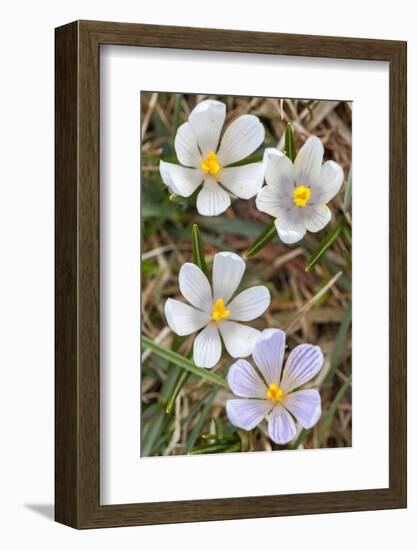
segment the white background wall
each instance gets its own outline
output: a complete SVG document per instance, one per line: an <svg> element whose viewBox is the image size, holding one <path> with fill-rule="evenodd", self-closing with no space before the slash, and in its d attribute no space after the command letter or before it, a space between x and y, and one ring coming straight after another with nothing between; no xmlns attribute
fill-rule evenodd
<svg viewBox="0 0 417 550"><path fill-rule="evenodd" d="M253 548L259 546L332 549L344 549L371 544L381 550L401 547L407 550L414 547L417 506L417 339L415 335L417 328L417 220L416 155L417 49L416 18L411 1L388 2L319 0L235 2L212 0L206 3L181 0L138 2L122 0L78 0L55 2L9 1L0 8L1 30L0 99L0 417L0 545L7 550L28 547L64 550L68 548L132 548L143 547L176 549L225 547ZM409 506L407 510L150 527L78 532L52 522L53 481L53 223L54 27L79 18L149 23L395 39L408 40L409 154L409 422Z"/></svg>

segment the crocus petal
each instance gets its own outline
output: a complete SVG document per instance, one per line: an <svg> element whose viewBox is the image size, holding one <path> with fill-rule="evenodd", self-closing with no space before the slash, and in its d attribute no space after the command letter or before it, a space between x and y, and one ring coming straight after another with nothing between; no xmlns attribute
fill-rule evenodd
<svg viewBox="0 0 417 550"><path fill-rule="evenodd" d="M311 204L326 204L337 194L343 184L344 178L343 168L334 161L327 161L322 166L318 180L312 186L312 192L310 200Z"/></svg>
<svg viewBox="0 0 417 550"><path fill-rule="evenodd" d="M320 205L311 206L307 205L305 209L304 216L304 223L305 229L311 232L316 232L322 230L329 222L331 218L331 212L327 205L324 204Z"/></svg>
<svg viewBox="0 0 417 550"><path fill-rule="evenodd" d="M309 344L303 344L294 348L289 355L283 373L281 383L281 387L284 393L288 393L304 384L313 378L319 371L323 364L323 355L320 347Z"/></svg>
<svg viewBox="0 0 417 550"><path fill-rule="evenodd" d="M200 103L194 108L189 117L188 121L196 137L203 159L207 156L209 152L217 150L220 134L224 123L226 112L226 107L224 103L214 100L205 100Z"/></svg>
<svg viewBox="0 0 417 550"><path fill-rule="evenodd" d="M221 356L221 342L218 330L215 325L209 324L204 330L199 333L194 342L193 351L193 359L195 364L200 367L207 368L212 368L217 364Z"/></svg>
<svg viewBox="0 0 417 550"><path fill-rule="evenodd" d="M302 239L306 232L304 224L304 217L302 212L300 212L301 208L299 208L294 205L286 212L275 220L275 225L279 236L282 241L287 244L292 244Z"/></svg>
<svg viewBox="0 0 417 550"><path fill-rule="evenodd" d="M268 432L271 439L277 444L283 445L294 439L296 432L295 424L290 414L286 411L284 407L277 405L273 409L269 418L268 427Z"/></svg>
<svg viewBox="0 0 417 550"><path fill-rule="evenodd" d="M179 274L179 287L182 294L193 306L210 314L213 307L212 294L209 282L206 276L199 267L192 263L185 263L181 268Z"/></svg>
<svg viewBox="0 0 417 550"><path fill-rule="evenodd" d="M227 306L230 312L229 319L237 321L249 321L255 319L264 313L265 310L269 307L271 299L269 290L264 286L255 286L239 293Z"/></svg>
<svg viewBox="0 0 417 550"><path fill-rule="evenodd" d="M231 321L224 321L219 324L219 329L228 353L234 358L245 357L251 354L260 332L257 329Z"/></svg>
<svg viewBox="0 0 417 550"><path fill-rule="evenodd" d="M276 187L265 185L258 193L256 199L256 206L259 211L264 212L275 218L279 216L282 211L282 198L279 193Z"/></svg>
<svg viewBox="0 0 417 550"><path fill-rule="evenodd" d="M213 267L213 298L215 302L219 298L223 299L225 304L228 303L235 292L240 283L246 267L245 262L237 254L230 252L222 252L217 254L214 256Z"/></svg>
<svg viewBox="0 0 417 550"><path fill-rule="evenodd" d="M294 174L297 185L312 186L316 183L319 177L321 169L324 151L324 149L320 139L315 136L310 136L297 154L294 164Z"/></svg>
<svg viewBox="0 0 417 550"><path fill-rule="evenodd" d="M170 193L176 193L176 188L171 176L170 169L171 164L160 160L159 169L162 181L167 187Z"/></svg>
<svg viewBox="0 0 417 550"><path fill-rule="evenodd" d="M230 198L227 192L220 187L213 179L206 179L202 189L198 195L196 204L198 212L202 215L209 216L216 216L222 213L230 206L231 202Z"/></svg>
<svg viewBox="0 0 417 550"><path fill-rule="evenodd" d="M256 398L266 399L267 388L251 365L245 359L240 359L231 366L228 372L227 378L228 384L233 393L239 397Z"/></svg>
<svg viewBox="0 0 417 550"><path fill-rule="evenodd" d="M203 181L203 175L201 170L192 168L189 168L163 161L161 161L159 166L161 177L165 185L169 186L178 196L189 197Z"/></svg>
<svg viewBox="0 0 417 550"><path fill-rule="evenodd" d="M261 422L270 411L273 405L269 400L249 399L231 399L226 402L226 411L230 422L237 427L248 431L253 429Z"/></svg>
<svg viewBox="0 0 417 550"><path fill-rule="evenodd" d="M313 427L321 416L321 400L319 392L314 389L308 389L290 393L287 397L284 404L285 408L289 410L305 430Z"/></svg>
<svg viewBox="0 0 417 550"><path fill-rule="evenodd" d="M169 327L178 335L183 336L191 334L197 331L207 324L210 319L209 315L177 300L169 298L165 304L165 314Z"/></svg>
<svg viewBox="0 0 417 550"><path fill-rule="evenodd" d="M182 165L192 167L200 167L201 158L201 154L199 150L196 137L190 125L187 121L179 127L176 134L174 145L178 160Z"/></svg>
<svg viewBox="0 0 417 550"><path fill-rule="evenodd" d="M294 168L292 162L285 154L278 150L273 148L267 148L264 153L263 160L265 167L265 180L268 185L275 187L280 187L287 195L291 195L294 188Z"/></svg>
<svg viewBox="0 0 417 550"><path fill-rule="evenodd" d="M258 162L236 167L223 168L218 175L218 181L231 192L238 197L244 199L249 199L256 195L262 186L264 175L263 162Z"/></svg>
<svg viewBox="0 0 417 550"><path fill-rule="evenodd" d="M285 349L285 341L286 339L285 332L279 329L264 329L260 335L253 350L253 360L261 372L267 384L275 384L279 385L281 376L281 372Z"/></svg>
<svg viewBox="0 0 417 550"><path fill-rule="evenodd" d="M260 146L264 139L265 135L265 131L257 116L251 115L242 115L232 122L228 127L223 135L218 153L218 160L221 166L226 166L242 160L252 153Z"/></svg>
<svg viewBox="0 0 417 550"><path fill-rule="evenodd" d="M275 223L277 230L279 236L282 242L286 244L294 244L302 239L306 233L306 229L300 230L289 230L282 228L276 223Z"/></svg>

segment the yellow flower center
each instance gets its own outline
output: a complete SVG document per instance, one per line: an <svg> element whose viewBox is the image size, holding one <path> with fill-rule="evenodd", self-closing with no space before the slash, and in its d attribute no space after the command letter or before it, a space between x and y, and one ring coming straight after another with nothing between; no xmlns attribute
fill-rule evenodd
<svg viewBox="0 0 417 550"><path fill-rule="evenodd" d="M209 174L215 176L217 175L221 168L218 162L218 159L216 154L214 151L210 151L205 159L201 160L201 161L200 165L202 170L205 174Z"/></svg>
<svg viewBox="0 0 417 550"><path fill-rule="evenodd" d="M293 202L299 207L305 207L310 197L311 193L311 192L310 188L301 185L294 189L293 194Z"/></svg>
<svg viewBox="0 0 417 550"><path fill-rule="evenodd" d="M225 319L230 316L230 312L225 306L224 301L222 298L218 298L220 299L217 299L214 305L212 313L212 319L215 321L219 321Z"/></svg>
<svg viewBox="0 0 417 550"><path fill-rule="evenodd" d="M277 385L273 383L274 384L270 384L268 389L267 390L266 394L268 399L274 402L278 402L282 401L284 394L281 388Z"/></svg>

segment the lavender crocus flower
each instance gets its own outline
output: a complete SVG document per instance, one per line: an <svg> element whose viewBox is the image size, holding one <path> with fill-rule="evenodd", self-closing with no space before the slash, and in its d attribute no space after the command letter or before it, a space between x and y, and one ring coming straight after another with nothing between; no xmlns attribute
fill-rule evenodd
<svg viewBox="0 0 417 550"><path fill-rule="evenodd" d="M228 383L231 390L240 399L229 399L226 404L227 414L231 423L244 430L251 430L268 416L268 432L271 440L278 444L285 444L295 438L296 428L293 417L306 429L313 427L321 416L321 400L319 392L315 389L298 389L317 375L323 364L323 354L318 346L303 344L294 348L289 355L284 369L282 369L285 347L285 333L278 329L266 329L261 334L254 348L253 359L261 374L262 379L247 360L240 359L231 366L228 373Z"/></svg>

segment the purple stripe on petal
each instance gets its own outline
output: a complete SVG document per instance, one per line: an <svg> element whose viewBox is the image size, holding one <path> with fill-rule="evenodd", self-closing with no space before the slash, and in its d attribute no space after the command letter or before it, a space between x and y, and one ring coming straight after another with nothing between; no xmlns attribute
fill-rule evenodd
<svg viewBox="0 0 417 550"><path fill-rule="evenodd" d="M268 385L274 383L279 385L281 372L285 349L285 333L279 329L264 329L258 339L253 352L253 358L256 365L260 370Z"/></svg>
<svg viewBox="0 0 417 550"><path fill-rule="evenodd" d="M309 429L313 427L319 419L321 415L321 400L319 392L314 389L306 389L289 394L286 399L284 405L294 416L304 429Z"/></svg>
<svg viewBox="0 0 417 550"><path fill-rule="evenodd" d="M294 439L296 432L296 428L293 419L283 406L277 405L274 408L270 416L268 424L268 432L271 439L277 444L285 444Z"/></svg>
<svg viewBox="0 0 417 550"><path fill-rule="evenodd" d="M302 344L293 349L289 355L283 373L281 383L281 387L284 393L288 393L304 384L313 378L319 371L323 364L323 355L320 347L308 344Z"/></svg>
<svg viewBox="0 0 417 550"><path fill-rule="evenodd" d="M246 360L240 359L231 366L228 372L227 378L228 384L233 393L239 397L256 398L266 399L267 388L251 365Z"/></svg>
<svg viewBox="0 0 417 550"><path fill-rule="evenodd" d="M226 409L228 418L232 424L240 428L248 431L257 426L270 411L273 405L269 400L251 399L233 399L226 402Z"/></svg>

